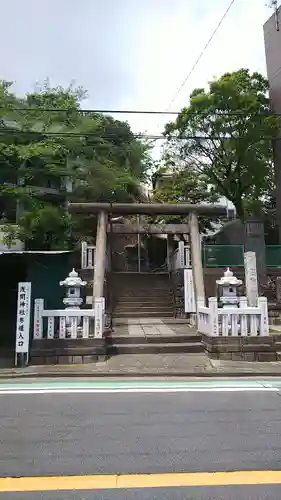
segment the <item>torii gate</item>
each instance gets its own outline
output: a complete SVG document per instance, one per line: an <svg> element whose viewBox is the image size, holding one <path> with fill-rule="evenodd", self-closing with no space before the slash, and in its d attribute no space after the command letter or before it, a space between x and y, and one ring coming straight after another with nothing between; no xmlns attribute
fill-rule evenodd
<svg viewBox="0 0 281 500"><path fill-rule="evenodd" d="M107 233L108 216L117 215L175 215L188 216L188 224L182 224L183 232L189 232L190 236L191 256L196 302L201 301L205 302L204 276L201 255L200 237L198 219L200 215L211 218L223 217L227 217L227 207L219 205L196 205L181 203L176 204L130 203L69 203L68 207L69 213L80 214L97 214L98 219L96 239L96 263L94 275L93 292L93 298L103 297L103 291L105 272L105 264ZM162 226L158 224L158 228L149 232L161 233L170 232L168 225ZM136 228L131 225L129 229L127 224L127 232L130 231L134 233L141 231L140 227ZM179 231L173 229L174 233Z"/></svg>

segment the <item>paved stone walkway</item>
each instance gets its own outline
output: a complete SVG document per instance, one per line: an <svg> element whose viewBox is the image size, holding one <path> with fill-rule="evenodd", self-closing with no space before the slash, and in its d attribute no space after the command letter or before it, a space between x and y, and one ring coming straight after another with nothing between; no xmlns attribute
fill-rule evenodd
<svg viewBox="0 0 281 500"><path fill-rule="evenodd" d="M186 320L169 318L165 319L155 318L145 318L137 319L133 318L131 319L116 319L113 323L113 334L119 336L135 336L139 337L152 335L159 336L166 336L196 334L196 329L191 327Z"/></svg>
<svg viewBox="0 0 281 500"><path fill-rule="evenodd" d="M261 362L229 361L213 360L208 358L204 353L200 354L169 354L159 355L147 354L133 355L127 354L115 356L103 363L78 365L58 365L32 366L22 369L0 369L0 379L18 377L97 377L124 377L128 376L141 377L152 377L156 376L161 377L214 377L219 376L223 377L276 376L281 376L281 362Z"/></svg>
<svg viewBox="0 0 281 500"><path fill-rule="evenodd" d="M280 333L281 331L281 325L272 325L270 328L270 332L273 333Z"/></svg>

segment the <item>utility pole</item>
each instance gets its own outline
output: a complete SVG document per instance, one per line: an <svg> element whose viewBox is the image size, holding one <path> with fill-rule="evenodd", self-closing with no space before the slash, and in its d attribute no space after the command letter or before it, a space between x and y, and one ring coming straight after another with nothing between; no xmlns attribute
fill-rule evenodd
<svg viewBox="0 0 281 500"><path fill-rule="evenodd" d="M268 6L273 9L274 9L275 18L276 30L277 31L279 31L280 27L280 25L278 13L278 0L271 0L270 4Z"/></svg>

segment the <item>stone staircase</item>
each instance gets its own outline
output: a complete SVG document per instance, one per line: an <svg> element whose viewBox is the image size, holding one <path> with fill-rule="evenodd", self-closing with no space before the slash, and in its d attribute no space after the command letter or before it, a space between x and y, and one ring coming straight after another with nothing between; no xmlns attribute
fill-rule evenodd
<svg viewBox="0 0 281 500"><path fill-rule="evenodd" d="M201 336L196 333L196 330L190 327L185 320L172 319L167 324L166 318L160 319L155 319L148 320L140 319L138 323L132 319L127 321L118 319L114 319L112 331L106 336L107 354L110 356L118 354L177 354L189 353L191 354L203 352L203 345L201 342Z"/></svg>
<svg viewBox="0 0 281 500"><path fill-rule="evenodd" d="M114 305L111 329L106 338L108 356L119 354L151 354L200 353L204 351L200 336L191 328L186 319L174 319L174 301L168 273L112 273L110 281L114 295Z"/></svg>
<svg viewBox="0 0 281 500"><path fill-rule="evenodd" d="M108 286L111 292L113 300L112 328L106 330L104 334L107 356L122 355L159 354L165 355L174 354L194 354L203 352L203 345L201 341L201 336L197 334L195 329L191 328L187 320L174 318L174 301L168 273L109 273L108 278ZM83 270L82 276L88 283L85 292L91 299L92 293L92 271ZM88 302L88 307L92 307Z"/></svg>
<svg viewBox="0 0 281 500"><path fill-rule="evenodd" d="M115 306L113 312L113 318L172 318L174 315L174 305L172 292L168 273L111 273L111 285L113 289Z"/></svg>
<svg viewBox="0 0 281 500"><path fill-rule="evenodd" d="M268 314L269 318L269 324L271 328L276 330L281 331L281 311L279 307L276 307L275 303L274 305L269 304Z"/></svg>

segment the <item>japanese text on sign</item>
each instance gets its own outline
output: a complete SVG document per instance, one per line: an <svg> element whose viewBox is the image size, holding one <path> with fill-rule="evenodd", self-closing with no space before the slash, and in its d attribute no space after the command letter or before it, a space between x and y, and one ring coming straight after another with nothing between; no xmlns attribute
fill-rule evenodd
<svg viewBox="0 0 281 500"><path fill-rule="evenodd" d="M31 282L21 282L18 286L18 297L17 310L16 333L16 353L28 353L29 347L29 340L30 318L31 294Z"/></svg>

